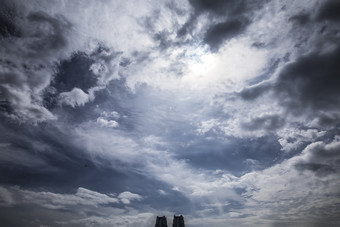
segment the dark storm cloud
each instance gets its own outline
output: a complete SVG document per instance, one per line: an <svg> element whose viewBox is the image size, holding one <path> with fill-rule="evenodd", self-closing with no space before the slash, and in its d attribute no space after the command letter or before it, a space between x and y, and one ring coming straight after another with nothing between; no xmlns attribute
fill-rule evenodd
<svg viewBox="0 0 340 227"><path fill-rule="evenodd" d="M57 221L76 226L72 221L83 218L108 219L113 214L103 213L116 208L121 211L115 217L121 217L125 209L125 205L121 203L117 204L100 205L100 199L95 211L86 205L93 199L92 192L87 200L86 196L82 206L82 198L74 198L73 191L78 191L80 187L109 195L130 190L142 196L142 201L135 201L127 206L140 211L146 209L150 206L155 209L164 210L177 210L185 213L193 212L191 201L179 192L172 190L173 186L135 171L131 165L120 161L106 160L105 156L94 158L75 143L72 135L72 130L60 126L56 127L48 123L41 124L33 127L28 124L1 124L1 131L2 137L0 141L1 145L7 144L14 155L11 159L4 157L4 150L1 146L2 155L0 159L0 195L0 203L2 203L3 190L1 186L16 185L15 190L10 190L14 201L13 205L10 198L6 200L9 204L3 207L3 203L0 208L6 216L0 215L1 222L9 225L29 225L33 219L37 221L31 225L34 226L38 223L52 225ZM43 216L42 208L49 213ZM81 212L86 212L86 216L80 215ZM20 215L23 209L26 215ZM19 219L12 218L16 216L23 217ZM33 196L31 201L26 199ZM95 213L102 208L102 212Z"/></svg>
<svg viewBox="0 0 340 227"><path fill-rule="evenodd" d="M243 32L246 27L248 26L249 22L249 20L245 18L243 19L239 18L241 19L233 20L228 20L224 22L213 25L209 27L205 34L204 38L204 42L209 45L212 51L217 51L224 41L236 36Z"/></svg>
<svg viewBox="0 0 340 227"><path fill-rule="evenodd" d="M303 11L289 18L289 22L294 22L301 26L304 26L308 24L306 23L316 23L325 21L334 22L339 22L340 18L340 3L337 1L331 0L326 1L320 2L319 6L314 14L310 12ZM327 25L325 25L321 27L320 32L321 34L327 27Z"/></svg>
<svg viewBox="0 0 340 227"><path fill-rule="evenodd" d="M54 18L47 14L43 12L36 12L28 14L27 18L29 22L38 24L37 29L30 34L31 36L36 37L40 37L36 41L28 44L27 46L30 50L29 55L42 57L51 53L48 53L57 49L61 49L67 45L67 41L65 37L65 30L70 28L70 23L66 21L66 19L60 16ZM45 27L46 24L49 27Z"/></svg>
<svg viewBox="0 0 340 227"><path fill-rule="evenodd" d="M304 25L309 22L310 18L310 15L306 13L302 13L304 12L301 13L289 18L290 23L291 22L295 22L302 26L303 25Z"/></svg>
<svg viewBox="0 0 340 227"><path fill-rule="evenodd" d="M280 74L279 78L275 86L275 91L278 96L281 103L288 108L291 113L302 114L305 109L324 111L337 111L340 103L339 97L340 93L339 89L340 83L340 76L339 78L340 67L338 63L340 60L340 47L329 53L324 54L314 53L308 55L300 58L294 63L288 64Z"/></svg>
<svg viewBox="0 0 340 227"><path fill-rule="evenodd" d="M75 86L83 90L86 90L97 84L96 83L96 76L89 70L91 65L95 62L87 54L83 53L76 53L69 59L59 62L59 69L51 85L60 92L71 91Z"/></svg>
<svg viewBox="0 0 340 227"><path fill-rule="evenodd" d="M56 189L62 191L71 189L80 185L90 187L100 183L99 175L105 177L105 173L114 176L118 179L123 178L124 174L118 171L112 169L98 168L92 161L92 159L79 149L73 142L71 138L58 128L51 125L38 126L34 127L24 124L18 125L14 123L9 123L1 127L2 138L1 143L8 144L8 148L13 155L6 159L1 158L1 171L0 178L2 183L11 184L28 187L40 187L44 186ZM79 173L86 173L87 178L81 178ZM19 130L22 133L14 133ZM34 162L29 160L35 160ZM29 165L26 163L32 163Z"/></svg>
<svg viewBox="0 0 340 227"><path fill-rule="evenodd" d="M213 23L209 24L206 30L203 38L203 42L207 44L211 49L214 52L218 51L219 47L226 41L242 33L247 28L251 21L253 16L253 12L261 8L266 1L222 1L216 0L212 1L204 0L189 0L190 3L194 10L187 22L178 31L178 36L182 36L187 34L191 32L195 27L199 20L200 15L206 14L210 17L224 19L224 21L219 23Z"/></svg>
<svg viewBox="0 0 340 227"><path fill-rule="evenodd" d="M340 19L340 1L330 0L321 3L322 5L317 15L316 19L321 21L324 20L335 21L339 21Z"/></svg>
<svg viewBox="0 0 340 227"><path fill-rule="evenodd" d="M15 9L14 4L9 1L2 1L2 6L0 9L0 33L1 39L4 37L16 37L20 36L20 30L16 24L15 21L16 21L17 13Z"/></svg>
<svg viewBox="0 0 340 227"><path fill-rule="evenodd" d="M339 109L340 100L339 97L340 93L339 89L340 83L340 79L339 75L340 69L338 62L340 61L340 48L337 48L329 53L318 53L314 52L299 58L294 62L286 65L279 74L278 80L274 82L265 82L245 88L238 94L243 100L253 100L265 94L270 94L279 101L280 104L290 113L294 115L302 115L308 113L307 110L311 110L311 115L320 117L320 123L324 125L331 125L331 122L335 123L339 117L335 114Z"/></svg>
<svg viewBox="0 0 340 227"><path fill-rule="evenodd" d="M198 138L196 137L194 142L192 141L190 145L184 147L176 146L171 149L178 150L182 150L182 152L177 154L179 158L187 160L192 166L209 170L213 170L220 169L231 173L236 176L240 176L255 169L258 170L266 168L282 161L283 155L280 151L280 144L271 136L265 136L257 139L241 139L233 138L232 141L228 142L216 140L207 140L203 138ZM182 138L185 140L190 140L186 138Z"/></svg>
<svg viewBox="0 0 340 227"><path fill-rule="evenodd" d="M168 209L174 209L180 207L182 211L189 211L191 208L190 202L181 193L172 190L172 186L160 181L141 174L133 167L127 163L117 160L106 160L105 156L94 157L84 150L81 144L74 143L74 137L70 136L72 130L61 127L56 127L45 122L45 125L31 127L31 125L19 124L11 124L1 125L1 132L3 136L0 141L2 154L0 161L0 180L1 184L10 185L16 185L25 188L39 190L43 188L52 192L63 193L72 191L80 187L82 187L103 193L112 193L130 190L141 195L146 199L147 203L159 208L164 207L165 202ZM3 147L4 143L9 149L9 152L14 155L8 156ZM169 200L169 196L178 198ZM185 206L181 203L186 200ZM14 133L19 130L22 133ZM159 194L161 189L163 193ZM115 149L111 148L114 153Z"/></svg>
<svg viewBox="0 0 340 227"><path fill-rule="evenodd" d="M231 12L232 14L236 14L244 12L247 8L246 1L240 0L242 1L232 0L189 0L190 3L194 8L197 13L208 12L218 15L223 16L227 15L226 14L226 13Z"/></svg>

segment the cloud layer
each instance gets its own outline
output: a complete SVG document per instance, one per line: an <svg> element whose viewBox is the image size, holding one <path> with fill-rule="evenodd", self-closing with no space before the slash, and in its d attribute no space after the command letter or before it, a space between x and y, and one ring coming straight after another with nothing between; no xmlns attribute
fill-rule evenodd
<svg viewBox="0 0 340 227"><path fill-rule="evenodd" d="M184 214L187 226L320 226L336 226L340 225L339 202L340 139L339 88L340 84L339 5L336 1L301 0L297 1L213 1L199 0L153 1L30 1L4 1L0 8L0 154L0 221L8 226L152 226L157 215L170 217L178 213Z"/></svg>

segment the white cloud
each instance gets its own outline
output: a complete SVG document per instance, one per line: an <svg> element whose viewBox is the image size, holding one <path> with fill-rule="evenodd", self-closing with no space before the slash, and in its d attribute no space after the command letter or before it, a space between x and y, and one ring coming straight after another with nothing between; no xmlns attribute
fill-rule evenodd
<svg viewBox="0 0 340 227"><path fill-rule="evenodd" d="M161 137L158 137L153 135L149 135L149 136L143 138L144 141L146 145L153 147L159 145L165 145L165 144Z"/></svg>
<svg viewBox="0 0 340 227"><path fill-rule="evenodd" d="M114 207L120 203L128 205L134 201L137 201L143 199L140 195L126 191L121 193L117 196L111 193L110 195L101 193L87 189L79 187L74 194L60 193L56 193L45 191L35 191L22 189L16 186L17 187L0 187L0 206L18 206L30 204L30 208L33 213L37 206L44 210L38 209L41 216L48 208L48 213L54 217L52 222L64 226L73 226L79 224L86 226L124 226L129 227L133 226L137 227L140 226L147 227L154 223L154 215L153 210L142 212L129 207L121 208ZM58 213L61 209L64 212L68 210L74 211L73 215L60 217L61 216L53 216Z"/></svg>
<svg viewBox="0 0 340 227"><path fill-rule="evenodd" d="M109 112L103 111L101 114L101 116L108 118L118 119L120 118L120 114L118 112L114 111Z"/></svg>
<svg viewBox="0 0 340 227"><path fill-rule="evenodd" d="M157 190L159 194L164 195L168 194L163 190L159 189L160 190Z"/></svg>
<svg viewBox="0 0 340 227"><path fill-rule="evenodd" d="M95 206L112 203L118 203L119 201L118 199L110 196L83 188L80 187L75 194L63 194L48 192L38 192L26 190L16 189L16 192L23 196L24 200L21 202L41 204L47 208L56 208L74 206L82 205Z"/></svg>
<svg viewBox="0 0 340 227"><path fill-rule="evenodd" d="M31 77L27 78L26 74L15 68L15 64L24 64L23 62L24 60L19 58L14 60L13 61L14 66L9 65L7 67L3 65L0 66L0 72L1 76L0 83L1 92L0 95L4 100L8 102L11 108L15 109L15 113L10 114L12 117L21 120L33 122L38 122L48 120L55 120L57 116L55 116L44 107L41 105L42 101L41 95L44 89L49 83L49 81L52 76L52 72L48 69L32 70L27 73L31 73ZM7 54L3 55L12 62L12 56L7 56ZM4 50L0 50L2 53ZM34 65L31 67L35 67Z"/></svg>
<svg viewBox="0 0 340 227"><path fill-rule="evenodd" d="M115 128L119 126L118 122L117 122L114 120L107 120L101 117L97 118L97 123L98 123L103 127Z"/></svg>
<svg viewBox="0 0 340 227"><path fill-rule="evenodd" d="M130 204L131 201L136 200L138 201L143 199L142 198L140 195L126 191L127 192L123 192L118 195L118 197L122 203L126 204Z"/></svg>
<svg viewBox="0 0 340 227"><path fill-rule="evenodd" d="M318 138L325 135L327 131L320 131L316 129L310 129L304 130L296 128L284 128L277 133L280 138L278 140L284 151L288 151L288 152L298 148L305 143L313 142L314 141Z"/></svg>
<svg viewBox="0 0 340 227"><path fill-rule="evenodd" d="M113 131L109 133L105 130L84 125L83 128L77 128L75 132L74 142L84 150L89 153L96 163L97 157L105 158L105 160L115 163L117 160L124 163L129 166L129 170L141 172L158 180L165 182L188 197L193 198L204 198L209 200L209 196L214 201L218 199L225 200L229 199L237 201L241 199L225 182L228 182L235 177L225 174L220 178L221 174L216 174L210 171L197 170L193 168L183 160L179 160L172 154L165 150L158 150L149 148L150 144L145 147L145 140L140 144L134 140L123 136L117 131ZM157 137L149 137L153 143L155 139L159 142Z"/></svg>
<svg viewBox="0 0 340 227"><path fill-rule="evenodd" d="M212 54L202 54L202 56L198 56L198 62L194 58L189 60L188 66L189 70L182 79L186 83L186 87L192 87L198 89L209 89L210 92L219 92L223 89L224 92L228 92L237 91L244 87L246 83L246 81L257 77L265 67L269 58L267 50L260 50L251 46L252 41L242 38L240 39L234 39L227 43L218 53ZM243 67L246 62L247 67ZM195 61L192 63L189 61Z"/></svg>
<svg viewBox="0 0 340 227"><path fill-rule="evenodd" d="M321 178L315 175L314 171L301 171L295 166L303 161L314 163L318 163L322 164L332 162L335 156L329 155L339 147L339 143L336 138L334 141L328 144L317 142L310 145L298 156L292 158L265 170L248 173L232 183L235 187L245 187L247 191L244 195L245 207L240 210L244 215L254 215L258 218L270 220L295 221L304 221L305 218L311 217L311 211L320 208L330 208L334 206L334 200L338 191L338 179L337 174L331 173L327 176ZM314 215L315 219L324 218L322 213ZM326 217L335 217L336 213L330 211ZM319 153L323 157L320 160Z"/></svg>
<svg viewBox="0 0 340 227"><path fill-rule="evenodd" d="M112 226L129 227L146 227L150 226L154 224L154 214L149 212L142 212L138 213L135 211L131 210L127 212L123 212L119 210L111 210L111 214L109 213L105 216L94 216L86 217L68 222L62 222L60 223L67 226L81 223L84 226L92 227L95 226L101 226L108 227Z"/></svg>
<svg viewBox="0 0 340 227"><path fill-rule="evenodd" d="M59 98L60 103L72 106L73 107L82 106L84 105L92 99L91 95L87 94L82 90L78 88L73 88L72 90L68 92L64 92L60 93Z"/></svg>
<svg viewBox="0 0 340 227"><path fill-rule="evenodd" d="M119 79L120 77L118 73L119 66L121 53L117 53L111 50L102 50L101 52L92 56L92 58L95 62L90 66L90 70L96 75L98 76L97 81L98 86L106 86L111 80L115 79Z"/></svg>
<svg viewBox="0 0 340 227"><path fill-rule="evenodd" d="M0 187L0 195L1 201L0 205L6 206L16 204L27 203L31 203L45 207L51 209L70 208L73 206L93 206L97 207L101 205L110 204L119 204L117 203L129 204L134 201L139 201L143 199L143 197L137 194L126 191L121 193L117 196L118 195L112 193L108 195L80 187L77 190L74 194L66 194L56 193L45 191L37 191L25 190L18 187L4 188L6 187ZM13 195L15 195L15 200Z"/></svg>

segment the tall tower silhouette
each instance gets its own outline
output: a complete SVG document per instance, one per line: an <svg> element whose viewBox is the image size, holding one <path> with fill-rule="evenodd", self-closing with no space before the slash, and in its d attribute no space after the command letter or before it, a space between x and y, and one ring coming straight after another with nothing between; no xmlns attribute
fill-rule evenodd
<svg viewBox="0 0 340 227"><path fill-rule="evenodd" d="M177 215L179 216L174 215L173 223L173 227L185 227L184 220L183 216L181 215Z"/></svg>
<svg viewBox="0 0 340 227"><path fill-rule="evenodd" d="M166 218L165 216L161 217L157 216L156 221L155 227L168 227Z"/></svg>

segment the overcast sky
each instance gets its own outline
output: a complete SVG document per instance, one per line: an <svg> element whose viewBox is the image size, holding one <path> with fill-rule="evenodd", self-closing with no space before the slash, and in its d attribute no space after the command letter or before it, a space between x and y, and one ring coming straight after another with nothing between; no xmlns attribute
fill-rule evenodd
<svg viewBox="0 0 340 227"><path fill-rule="evenodd" d="M183 214L187 227L264 226L340 226L340 1L312 0L161 0L65 0L1 0L0 10L0 225L11 227L62 226L153 227L157 216L167 216L170 227L173 214Z"/></svg>

